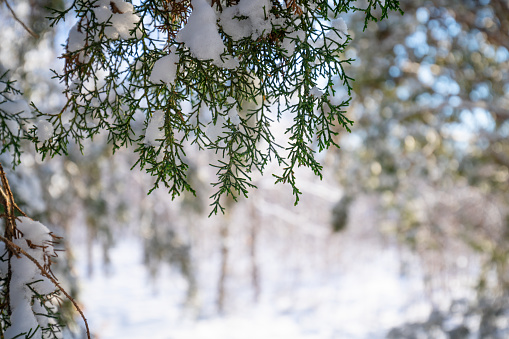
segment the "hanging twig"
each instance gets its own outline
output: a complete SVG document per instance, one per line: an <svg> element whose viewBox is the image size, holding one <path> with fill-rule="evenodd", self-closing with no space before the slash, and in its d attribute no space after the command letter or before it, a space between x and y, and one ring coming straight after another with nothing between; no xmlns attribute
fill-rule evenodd
<svg viewBox="0 0 509 339"><path fill-rule="evenodd" d="M23 21L19 19L12 8L9 4L7 0L0 0L0 2L4 1L7 7L10 11L14 19L20 23L27 32L35 38L38 39L39 37L39 35L29 28Z"/></svg>

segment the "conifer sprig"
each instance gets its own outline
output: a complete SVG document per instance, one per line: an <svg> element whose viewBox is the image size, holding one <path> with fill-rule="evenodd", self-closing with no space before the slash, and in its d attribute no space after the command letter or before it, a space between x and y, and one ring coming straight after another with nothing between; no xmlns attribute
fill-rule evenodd
<svg viewBox="0 0 509 339"><path fill-rule="evenodd" d="M136 6L118 0L75 0L71 7L54 15L53 24L75 13L78 22L71 31L63 58L66 66L62 72L55 71L55 77L65 85L66 105L58 114L37 111L38 116L46 119L54 126L54 135L46 140L39 140L36 126L29 131L29 137L43 156L65 155L69 142L75 142L83 148L83 141L105 131L114 150L134 144L139 157L137 164L156 177L154 189L163 183L174 197L184 190L194 192L187 179L186 152L190 144L214 151L220 160L212 165L217 168L216 192L211 196L213 212L222 211L221 196L246 196L252 184L250 173L263 170L270 161L277 161L283 168L275 182L290 183L298 202L299 191L295 179L295 167L306 166L320 177L322 167L315 158L315 153L337 144L333 141L340 125L348 130L353 122L347 117L345 109L350 100L352 78L347 75L344 66L352 61L342 56L350 39L342 15L350 11L364 11L367 21L386 17L389 10L399 10L398 1L369 1L364 8L353 6L361 1L313 1L309 0L277 1L212 1L204 8L205 0L179 1L147 0ZM193 12L204 21L213 13L215 19L207 29L217 33L217 42L208 49L224 46L223 52L215 55L204 53L188 33L196 24ZM287 142L278 142L273 131L278 122L289 119L293 121L286 131ZM335 92L344 87L347 97L338 99ZM143 124L143 129L135 128L136 124Z"/></svg>

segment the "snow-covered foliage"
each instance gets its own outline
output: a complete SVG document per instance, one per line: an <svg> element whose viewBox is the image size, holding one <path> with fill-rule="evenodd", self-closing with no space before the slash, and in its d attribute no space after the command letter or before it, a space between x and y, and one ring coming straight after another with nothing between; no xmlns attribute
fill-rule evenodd
<svg viewBox="0 0 509 339"><path fill-rule="evenodd" d="M52 23L56 24L72 17L76 19L69 31L62 56L63 70L55 70L55 78L65 86L62 105L58 108L35 102L35 117L27 101L22 99L5 73L0 76L0 106L2 153L13 151L15 163L20 159L20 144L22 137L32 141L43 157L67 153L75 141L82 151L84 141L106 132L108 142L116 149L134 144L139 155L136 163L156 177L154 188L165 183L173 196L192 190L188 152L192 147L211 150L215 156L217 173L209 180L217 190L211 195L213 214L223 210L224 196L246 196L251 184L251 172L262 172L274 158L284 168L275 176L277 181L291 184L297 200L300 192L295 183L295 169L305 165L321 176L321 167L314 154L337 143L334 139L338 125L348 129L352 122L343 111L349 100L331 100L338 86L350 93L350 80L343 67L351 61L343 55L350 38L343 17L355 7L340 1L199 0L126 2L121 0L76 0L66 9L54 9ZM2 326L5 337L58 337L58 328L52 319L56 310L51 303L57 287L72 300L50 275L50 258L54 253L48 229L25 216L15 219L18 212L25 215L15 204L10 195L3 192L5 226L2 275L4 296ZM274 124L289 121L284 142L275 139ZM399 9L398 1L393 0L383 4L380 18L387 17L387 11ZM55 197L64 195L56 177L51 177L52 187L49 194ZM78 192L95 202L99 194L86 193ZM380 5L378 1L367 5L366 12ZM22 18L28 16L30 7L25 6ZM10 10L18 23L24 23Z"/></svg>
<svg viewBox="0 0 509 339"><path fill-rule="evenodd" d="M100 30L95 32L96 36L91 36L90 31L86 31L83 27L80 22L76 23L72 28L69 33L67 45L68 52L78 52L78 62L85 63L91 61L83 50L95 42L101 39L101 36L105 36L108 39L114 40L121 39L129 39L134 37L139 38L142 36L142 32L139 28L140 17L133 13L134 8L132 4L119 0L100 0L95 2L89 7L92 11L87 16L86 20L92 20L92 16L96 18L97 24L101 26Z"/></svg>
<svg viewBox="0 0 509 339"><path fill-rule="evenodd" d="M132 4L121 0L100 0L95 3L93 10L99 24L107 23L103 33L110 39L129 39L133 37L133 33L138 39L142 34L141 30L136 29L140 20L139 16L133 13L134 8Z"/></svg>
<svg viewBox="0 0 509 339"><path fill-rule="evenodd" d="M5 329L4 333L5 338L60 338L60 330L55 317L57 309L58 295L55 286L41 270L41 266L48 274L51 261L51 257L55 256L53 245L53 238L49 230L43 225L26 217L18 217L17 228L18 237L12 239L13 246L4 242L0 243L1 260L0 273L0 278L6 285L9 294L4 296L4 300L8 301L11 313L9 319L1 318L2 325ZM40 267L33 262L34 259Z"/></svg>
<svg viewBox="0 0 509 339"><path fill-rule="evenodd" d="M65 61L64 71L57 72L57 78L66 85L66 102L60 114L46 113L38 109L37 114L45 119L29 132L40 153L52 155L65 153L71 140L83 147L83 140L105 131L115 149L135 143L139 158L137 164L156 177L155 187L164 184L173 196L194 190L185 176L189 169L187 155L191 144L220 155L216 178L211 183L217 190L211 197L214 214L223 210L221 196L230 195L235 199L253 186L249 172L262 172L271 159L275 159L284 167L275 177L277 183L290 183L298 201L300 192L295 182L294 169L300 166L308 167L319 176L321 167L314 154L333 145L338 125L348 130L352 122L344 110L350 99L350 79L343 66L351 62L343 54L350 39L345 14L352 10L366 11L366 20L374 18L372 10L379 9L379 18L385 18L389 10L399 10L398 1L370 2L365 9L343 1L191 0L164 2L152 0L133 5L121 0L77 0L67 10L55 11L54 22L59 22L76 11L77 21L69 33L65 53L61 56ZM282 141L274 138L274 125L292 120ZM349 94L340 100L332 99L340 89ZM146 129L139 134L139 118L144 118Z"/></svg>
<svg viewBox="0 0 509 339"><path fill-rule="evenodd" d="M193 55L200 60L207 60L211 59L216 66L223 67L234 68L238 63L232 62L226 63L221 60L221 55L226 52L226 47L218 31L217 20L216 14L213 8L204 0L191 0L193 10L186 23L177 35L176 41L183 43L188 47Z"/></svg>

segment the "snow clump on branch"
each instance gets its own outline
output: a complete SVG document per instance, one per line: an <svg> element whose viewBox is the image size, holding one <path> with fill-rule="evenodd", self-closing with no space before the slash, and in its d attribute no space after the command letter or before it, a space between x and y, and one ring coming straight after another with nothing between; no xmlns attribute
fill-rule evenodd
<svg viewBox="0 0 509 339"><path fill-rule="evenodd" d="M98 24L105 24L104 31L104 35L109 39L113 40L122 39L127 40L133 38L140 39L143 34L139 26L140 17L134 13L134 8L132 4L119 0L100 0L95 2L93 12ZM89 41L97 40L99 36L95 36L92 40L89 36L90 32L86 29L81 20L71 28L68 36L67 49L68 52L75 52L80 51L86 47ZM85 57L84 52L80 52L78 61L85 64L89 59ZM87 21L91 20L90 15L87 15Z"/></svg>
<svg viewBox="0 0 509 339"><path fill-rule="evenodd" d="M94 9L94 13L97 19L98 23L109 23L112 25L106 27L104 31L106 36L110 39L115 40L119 38L126 40L132 38L133 38L133 34L131 33L136 27L140 20L139 16L133 13L134 8L132 4L119 0L101 0L96 3L98 7ZM138 28L134 31L134 38L141 38L142 34L141 30Z"/></svg>
<svg viewBox="0 0 509 339"><path fill-rule="evenodd" d="M221 56L227 50L219 32L218 22L226 34L236 41L246 38L250 38L255 41L260 37L270 33L275 26L280 26L284 23L284 19L277 19L270 11L271 7L270 0L240 0L236 5L228 7L219 13L214 10L206 0L192 0L192 6L193 10L187 22L177 36L177 41L185 44L196 58L203 60L212 60L216 66L233 69L239 66L239 61L228 56Z"/></svg>
<svg viewBox="0 0 509 339"><path fill-rule="evenodd" d="M49 121L45 120L41 120L37 122L37 134L40 141L43 142L50 139L53 135L54 131L54 127L53 126Z"/></svg>
<svg viewBox="0 0 509 339"><path fill-rule="evenodd" d="M342 45L347 41L347 37L348 33L347 25L343 18L337 18L337 19L331 21L332 27L334 27L337 31L337 32L331 31L328 32L327 37L331 39L337 43L338 45ZM342 34L338 34L339 31Z"/></svg>
<svg viewBox="0 0 509 339"><path fill-rule="evenodd" d="M161 58L155 62L149 79L152 83L157 84L164 83L169 84L173 84L175 81L177 69L177 65L179 62L179 57L176 52L176 48L173 46L170 50L170 54Z"/></svg>
<svg viewBox="0 0 509 339"><path fill-rule="evenodd" d="M240 0L238 4L225 9L220 16L220 23L225 33L232 37L236 41L249 37L253 40L257 39L261 36L263 36L272 31L273 26L279 26L283 24L284 19L277 19L273 14L269 12L272 6L269 0Z"/></svg>
<svg viewBox="0 0 509 339"><path fill-rule="evenodd" d="M212 60L214 64L220 67L232 68L236 68L239 64L237 60L226 57L221 60L221 54L225 53L226 47L218 31L216 11L204 0L192 0L193 10L187 22L177 35L177 41L185 44L196 58L203 60Z"/></svg>

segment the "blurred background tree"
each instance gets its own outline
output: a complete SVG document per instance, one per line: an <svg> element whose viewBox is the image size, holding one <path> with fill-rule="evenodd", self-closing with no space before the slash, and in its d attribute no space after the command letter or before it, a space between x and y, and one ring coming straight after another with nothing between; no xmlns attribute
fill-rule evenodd
<svg viewBox="0 0 509 339"><path fill-rule="evenodd" d="M341 150L334 150L333 165L337 170L337 175L349 198L365 195L376 196L377 223L379 231L409 247L418 254L425 269L424 277L430 299L438 310L445 288L454 299L458 292L456 280L467 277L466 285L477 289L477 300L463 310L464 321L461 326L466 326L468 316L476 308L483 316L479 337L501 338L507 336L507 327L495 330L496 316L508 312L509 169L509 3L505 1L436 1L401 1L404 17L394 15L386 22L370 23L362 36L363 24L353 17L350 26L356 31L351 47L346 53L355 59L355 96L350 113L356 125L351 135L341 135ZM422 326L395 329L391 334L393 338L414 337L419 330L431 338L439 337L431 330L432 318ZM457 328L450 337L465 338L469 336ZM346 202L344 198L336 204L335 211L340 211ZM406 267L402 263L402 275Z"/></svg>

